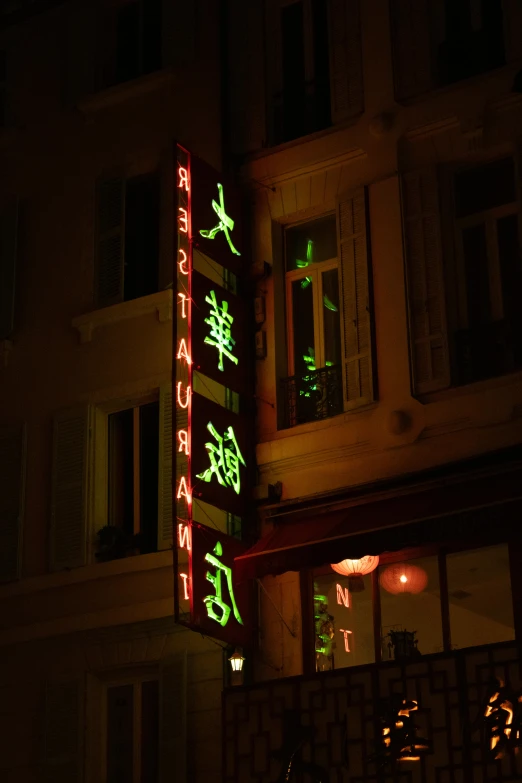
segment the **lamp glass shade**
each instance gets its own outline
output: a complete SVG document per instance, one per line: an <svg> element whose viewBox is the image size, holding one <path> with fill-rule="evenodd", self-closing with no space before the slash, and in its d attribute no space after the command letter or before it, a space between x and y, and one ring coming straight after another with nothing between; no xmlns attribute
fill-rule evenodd
<svg viewBox="0 0 522 783"><path fill-rule="evenodd" d="M361 577L374 571L377 567L379 563L379 556L364 556L363 558L352 560L354 559L346 559L336 564L331 564L331 567L335 572L348 577L357 576Z"/></svg>
<svg viewBox="0 0 522 783"><path fill-rule="evenodd" d="M424 569L412 564L404 563L389 565L380 575L379 580L383 589L392 594L406 593L417 594L421 592L426 588L428 581L428 575Z"/></svg>
<svg viewBox="0 0 522 783"><path fill-rule="evenodd" d="M229 659L230 664L233 672L241 672L243 668L243 664L245 659L237 649L234 653Z"/></svg>

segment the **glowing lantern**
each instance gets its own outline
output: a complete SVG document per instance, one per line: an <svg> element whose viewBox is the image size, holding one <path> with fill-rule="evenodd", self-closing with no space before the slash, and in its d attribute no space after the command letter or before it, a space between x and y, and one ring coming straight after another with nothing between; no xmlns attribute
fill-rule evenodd
<svg viewBox="0 0 522 783"><path fill-rule="evenodd" d="M349 590L352 592L360 592L364 590L363 576L372 572L378 566L379 560L379 556L366 556L360 559L346 559L336 564L331 564L331 568L336 572L340 574L348 577Z"/></svg>
<svg viewBox="0 0 522 783"><path fill-rule="evenodd" d="M394 564L385 569L380 576L379 580L382 587L388 592L392 594L407 593L418 594L424 590L428 582L428 577L425 570L417 566L409 564Z"/></svg>
<svg viewBox="0 0 522 783"><path fill-rule="evenodd" d="M241 654L237 648L234 653L229 659L230 664L233 672L241 672L243 668L243 664L245 659Z"/></svg>

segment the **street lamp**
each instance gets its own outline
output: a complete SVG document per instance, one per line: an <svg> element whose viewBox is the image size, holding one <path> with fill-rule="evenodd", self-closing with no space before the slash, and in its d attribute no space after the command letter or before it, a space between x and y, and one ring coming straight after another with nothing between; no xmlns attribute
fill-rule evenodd
<svg viewBox="0 0 522 783"><path fill-rule="evenodd" d="M229 660L231 666L232 672L237 673L242 671L245 658L241 654L237 647L234 653L228 660Z"/></svg>

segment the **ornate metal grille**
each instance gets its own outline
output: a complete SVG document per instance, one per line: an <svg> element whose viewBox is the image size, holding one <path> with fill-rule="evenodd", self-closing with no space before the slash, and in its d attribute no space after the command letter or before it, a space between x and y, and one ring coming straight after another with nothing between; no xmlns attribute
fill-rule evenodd
<svg viewBox="0 0 522 783"><path fill-rule="evenodd" d="M336 365L290 377L282 380L282 385L284 408L284 428L292 427L302 423L318 420L333 416L341 413L343 409L343 395L341 365Z"/></svg>

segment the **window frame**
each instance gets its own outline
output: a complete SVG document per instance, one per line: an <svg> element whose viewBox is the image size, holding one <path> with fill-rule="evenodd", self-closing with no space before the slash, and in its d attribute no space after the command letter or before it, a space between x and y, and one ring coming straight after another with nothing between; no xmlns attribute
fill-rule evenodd
<svg viewBox="0 0 522 783"><path fill-rule="evenodd" d="M516 577L517 549L518 544L513 540L493 539L487 542L481 541L473 545L467 542L451 542L443 544L412 548L380 554L378 567L371 573L374 646L374 662L362 666L376 666L384 662L382 658L381 633L381 618L379 568L392 564L437 555L441 614L441 627L443 647L440 653L429 653L421 657L426 658L433 655L453 653L457 650L451 643L450 615L446 557L451 554L488 548L502 545L506 546L509 560L509 572L515 643L520 642L522 627L517 611L518 601L516 594L517 581ZM313 613L313 582L315 577L329 573L331 568L326 564L316 568L310 568L300 574L301 603L303 616L302 651L303 668L304 674L322 674L315 669L315 659L313 653L314 628ZM486 644L469 647L488 647Z"/></svg>

